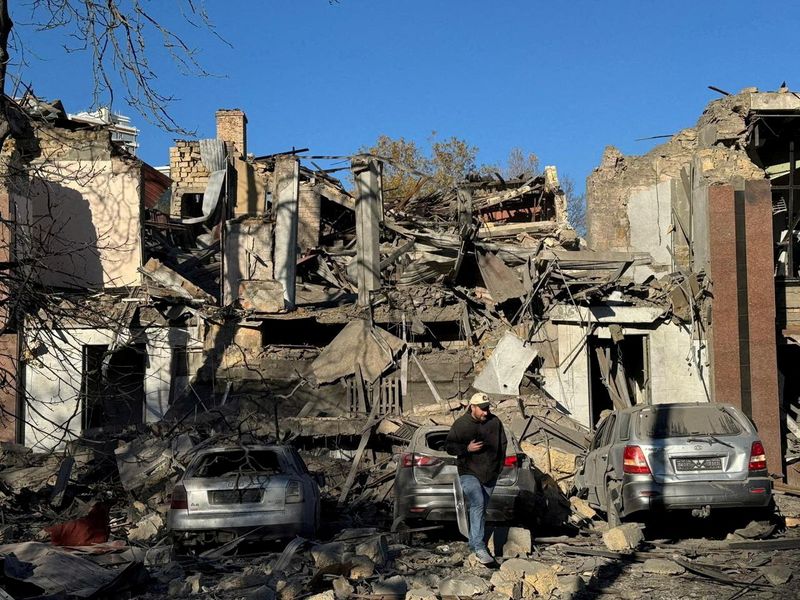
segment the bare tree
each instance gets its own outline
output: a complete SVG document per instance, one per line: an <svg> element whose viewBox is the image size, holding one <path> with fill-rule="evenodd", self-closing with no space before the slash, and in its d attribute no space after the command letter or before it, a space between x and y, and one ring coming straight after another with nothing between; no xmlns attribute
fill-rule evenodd
<svg viewBox="0 0 800 600"><path fill-rule="evenodd" d="M170 78L158 78L152 57L159 52L169 54L180 72L196 75L207 75L189 42L158 17L153 5L145 0L32 0L15 4L0 0L0 205L0 418L14 413L15 398L26 391L18 385L16 360L36 362L42 348L58 349L65 355L81 351L75 340L56 333L69 327L102 327L121 332L128 325L128 315L111 313L99 315L76 305L71 299L76 291L52 286L48 281L53 278L69 279L76 272L75 261L81 255L113 250L117 242L100 231L94 239L75 239L68 220L58 219L58 200L72 182L90 188L98 172L91 160L82 162L80 169L65 169L57 154L49 156L50 138L58 136L55 128L29 105L38 101L30 91L22 37L14 35L12 14L33 31L32 40L47 35L62 36L66 52L83 52L91 66L94 82L91 92L95 106L110 105L121 98L142 117L166 130L185 133L169 112L175 97L163 87ZM184 20L197 31L217 35L200 0L179 0L176 4ZM58 388L80 394L75 381L57 381ZM68 431L63 420L48 424L63 437ZM13 97L17 91L26 91L23 102ZM36 412L36 406L26 401L26 410ZM49 376L57 380L62 375L53 369ZM38 422L47 422L49 416L39 413ZM26 333L22 324L30 324L30 331ZM54 397L52 401L55 405L64 399Z"/></svg>
<svg viewBox="0 0 800 600"><path fill-rule="evenodd" d="M94 84L92 92L94 106L113 105L119 95L124 96L124 101L145 119L166 130L185 133L169 111L176 98L164 88L153 65L153 56L161 52L169 56L179 72L188 75L209 75L198 59L198 51L190 45L188 40L161 19L153 5L145 0L31 0L29 21L27 25L35 30L37 35L60 35L65 51L84 53L90 63ZM9 0L0 0L0 56L3 60L0 75L0 93L8 93L6 78L9 64L16 68L15 76L25 81L23 53L20 38L9 37L13 26L9 13ZM179 0L171 10L177 9L191 29L208 34L225 43L217 33L201 0ZM10 50L18 50L16 58L10 55ZM162 82L170 79L162 77Z"/></svg>
<svg viewBox="0 0 800 600"><path fill-rule="evenodd" d="M561 187L565 194L567 199L567 209L569 216L570 223L577 233L582 237L586 237L586 209L585 194L575 194L575 183L569 175L566 175L561 178Z"/></svg>

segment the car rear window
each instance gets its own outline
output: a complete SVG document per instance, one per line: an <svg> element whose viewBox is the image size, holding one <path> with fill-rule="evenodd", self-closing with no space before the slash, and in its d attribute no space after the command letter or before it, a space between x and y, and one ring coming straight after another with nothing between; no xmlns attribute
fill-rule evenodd
<svg viewBox="0 0 800 600"><path fill-rule="evenodd" d="M233 450L209 453L201 457L193 470L193 477L223 477L244 474L266 474L270 475L283 473L283 469L277 452L268 450Z"/></svg>
<svg viewBox="0 0 800 600"><path fill-rule="evenodd" d="M425 446L431 450L438 452L446 452L446 442L449 431L434 431L425 434ZM506 431L507 441L507 454L514 454L519 451L517 447L516 440L508 431Z"/></svg>
<svg viewBox="0 0 800 600"><path fill-rule="evenodd" d="M717 436L734 435L741 433L741 427L736 418L722 407L714 405L682 407L666 405L643 410L639 414L639 435L643 438L663 438L711 435Z"/></svg>
<svg viewBox="0 0 800 600"><path fill-rule="evenodd" d="M443 432L432 432L427 434L425 438L425 442L426 446L432 450L437 451L445 451L445 443L449 432L445 431Z"/></svg>

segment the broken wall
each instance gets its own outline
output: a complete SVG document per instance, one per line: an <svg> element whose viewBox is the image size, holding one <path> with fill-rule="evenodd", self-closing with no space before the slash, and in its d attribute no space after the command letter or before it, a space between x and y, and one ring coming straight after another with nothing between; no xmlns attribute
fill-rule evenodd
<svg viewBox="0 0 800 600"><path fill-rule="evenodd" d="M141 239L141 191L142 169L140 162L131 158L113 155L108 132L103 130L73 131L55 129L40 134L39 144L41 156L27 165L27 177L15 177L10 184L12 200L16 206L20 233L16 239L18 255L33 258L36 265L35 279L46 286L88 289L112 288L139 285L142 250Z"/></svg>
<svg viewBox="0 0 800 600"><path fill-rule="evenodd" d="M111 346L116 337L112 329L63 329L45 332L28 328L28 345L36 350L27 359L24 372L26 398L24 436L23 443L38 452L54 450L82 433L83 409L82 388L85 356L84 349L88 346ZM148 328L133 336L129 341L144 344L146 351L144 377L144 406L130 408L142 411L141 415L133 415L132 422L140 421L153 422L162 418L168 406L173 383L173 353L176 348L199 347L199 341L180 328Z"/></svg>
<svg viewBox="0 0 800 600"><path fill-rule="evenodd" d="M225 226L226 230L223 261L224 283L223 288L225 305L229 305L239 299L251 309L261 312L278 312L284 308L283 285L273 280L272 239L274 227L272 223L260 218L244 218L226 221ZM261 295L257 291L258 283L262 289ZM274 294L269 294L269 290L275 290ZM258 300L265 294L265 298Z"/></svg>
<svg viewBox="0 0 800 600"><path fill-rule="evenodd" d="M687 329L670 321L650 324L621 324L621 333L625 336L646 336L647 359L649 376L648 389L650 402L654 404L678 402L708 402L710 385L707 367L707 355L702 343L693 339ZM591 380L599 375L590 371L590 347L587 341L587 326L582 323L561 323L557 325L557 364L545 364L542 370L545 391L569 411L572 417L585 426L592 428ZM603 339L610 339L611 335L607 326L597 326L592 336Z"/></svg>
<svg viewBox="0 0 800 600"><path fill-rule="evenodd" d="M259 167L239 157L235 157L232 162L235 170L236 184L235 190L236 194L233 212L234 216L248 215L252 216L265 214L267 209L267 190L271 189L270 178L269 174Z"/></svg>
<svg viewBox="0 0 800 600"><path fill-rule="evenodd" d="M781 432L778 400L775 322L776 318L773 201L767 173L759 162L757 143L750 136L757 138L760 111L767 111L771 117L788 116L775 111L800 111L800 100L786 89L762 94L752 88L715 100L708 105L694 128L681 131L666 142L642 156L624 157L614 148L607 148L600 166L587 178L587 217L590 247L596 250L610 249L627 250L646 245L654 260L654 268L708 273L710 309L698 314L709 336L710 396L715 400L740 406L759 426L773 473L781 472ZM786 322L788 317L778 314L777 322ZM638 270L637 279L646 274Z"/></svg>

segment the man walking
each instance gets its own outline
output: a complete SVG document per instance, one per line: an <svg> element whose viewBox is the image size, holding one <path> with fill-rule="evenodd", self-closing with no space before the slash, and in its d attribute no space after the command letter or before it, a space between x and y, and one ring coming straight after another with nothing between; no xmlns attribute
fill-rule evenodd
<svg viewBox="0 0 800 600"><path fill-rule="evenodd" d="M457 457L456 463L461 484L469 510L469 546L481 563L490 564L495 562L484 543L485 520L487 508L498 477L503 467L507 443L503 426L499 419L490 412L490 404L487 394L477 393L470 398L467 412L456 420L449 431L446 443L446 449L448 453Z"/></svg>

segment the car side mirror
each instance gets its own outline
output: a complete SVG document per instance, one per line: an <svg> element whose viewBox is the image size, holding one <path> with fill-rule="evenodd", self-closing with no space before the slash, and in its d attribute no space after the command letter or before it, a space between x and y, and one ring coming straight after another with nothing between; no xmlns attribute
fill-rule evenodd
<svg viewBox="0 0 800 600"><path fill-rule="evenodd" d="M580 455L576 457L575 462L576 471L582 471L585 464L585 456L581 455Z"/></svg>
<svg viewBox="0 0 800 600"><path fill-rule="evenodd" d="M313 479L316 483L319 488L322 488L326 486L326 481L325 474L323 473L312 473L311 475Z"/></svg>

